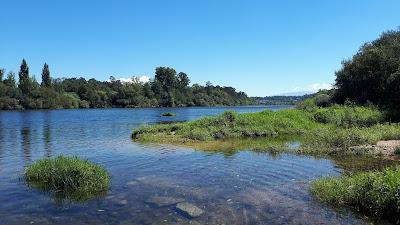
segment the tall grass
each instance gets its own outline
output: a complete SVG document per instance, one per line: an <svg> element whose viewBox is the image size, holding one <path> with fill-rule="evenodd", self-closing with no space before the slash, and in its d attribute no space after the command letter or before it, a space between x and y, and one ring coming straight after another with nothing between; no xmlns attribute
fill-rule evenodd
<svg viewBox="0 0 400 225"><path fill-rule="evenodd" d="M93 197L97 194L105 191L109 188L110 182L110 176L106 169L103 166L92 163L86 160L82 160L76 157L59 156L55 158L46 158L37 161L30 166L26 168L25 173L26 180L29 185L44 191L50 191L55 193L56 197L67 198L78 201L82 201L87 200Z"/></svg>
<svg viewBox="0 0 400 225"><path fill-rule="evenodd" d="M396 224L400 223L400 167L395 168L389 168L382 172L366 172L338 178L323 178L312 183L311 191L317 199L335 206L347 206L359 211L370 215L377 216L388 219Z"/></svg>
<svg viewBox="0 0 400 225"><path fill-rule="evenodd" d="M228 111L221 115L212 117L207 117L197 120L183 123L154 125L140 128L135 130L131 136L138 141L145 141L149 142L179 144L185 143L208 142L239 138L271 138L288 136L301 138L303 141L303 146L298 151L304 153L337 153L339 148L342 152L355 153L348 150L354 146L358 146L368 144L373 144L380 140L400 139L400 124L382 124L384 117L382 113L375 108L355 106L343 106L335 105L327 108L320 108L316 107L311 110L288 109L274 112L272 111L265 111L256 113L238 114L232 111Z"/></svg>
<svg viewBox="0 0 400 225"><path fill-rule="evenodd" d="M350 106L345 106L335 105L330 107L324 108L318 108L313 112L315 120L322 123L326 123L333 124L339 127L349 128L350 127L368 127L380 123L384 121L384 114L377 109L372 107Z"/></svg>
<svg viewBox="0 0 400 225"><path fill-rule="evenodd" d="M269 111L265 111L257 113L238 114L233 111L228 111L219 116L202 118L198 120L182 123L162 125L154 125L140 128L134 131L132 137L136 139L140 139L144 136L155 136L154 140L161 140L170 138L170 136L174 136L184 141L196 140L199 141L206 141L222 139L235 138L260 137L273 137L285 135L300 135L305 134L311 130L320 127L318 123L310 119L311 115L298 110L284 110L277 112Z"/></svg>

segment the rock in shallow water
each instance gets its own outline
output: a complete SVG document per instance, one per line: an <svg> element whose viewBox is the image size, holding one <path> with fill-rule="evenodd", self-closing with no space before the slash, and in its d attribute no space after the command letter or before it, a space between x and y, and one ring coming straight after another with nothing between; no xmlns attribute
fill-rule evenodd
<svg viewBox="0 0 400 225"><path fill-rule="evenodd" d="M197 217L204 213L204 211L196 206L192 204L185 202L181 202L183 203L178 203L176 206L177 209L181 212L192 218Z"/></svg>
<svg viewBox="0 0 400 225"><path fill-rule="evenodd" d="M150 198L145 202L147 203L154 204L160 207L176 204L180 202L184 201L184 199L178 198L168 197L158 196L154 196Z"/></svg>

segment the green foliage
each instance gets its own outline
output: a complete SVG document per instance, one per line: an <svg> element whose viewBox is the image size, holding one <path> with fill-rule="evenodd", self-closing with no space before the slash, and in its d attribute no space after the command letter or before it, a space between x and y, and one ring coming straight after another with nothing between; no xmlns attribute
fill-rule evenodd
<svg viewBox="0 0 400 225"><path fill-rule="evenodd" d="M33 86L29 76L29 68L25 60L26 59L23 59L20 67L19 76L19 88L21 91L23 95L29 95L33 88Z"/></svg>
<svg viewBox="0 0 400 225"><path fill-rule="evenodd" d="M236 92L235 88L215 86L210 85L206 87L198 85L189 86L190 80L186 73L181 72L177 74L173 68L165 67L160 67L156 68L155 79L147 83L141 83L138 78L133 78L133 82L122 82L110 76L110 81L103 82L93 79L87 80L83 78L73 78L51 79L49 67L45 62L42 72L42 82L40 86L34 77L29 77L29 68L25 60L23 60L19 74L19 83L17 88L13 72L8 73L7 79L0 81L0 109L47 109L70 108L96 108L119 107L125 108L142 107L204 106L227 105L246 105L256 103L243 92ZM5 70L1 70L2 77Z"/></svg>
<svg viewBox="0 0 400 225"><path fill-rule="evenodd" d="M302 153L320 153L324 151L333 151L334 154L336 150L341 150L342 155L345 152L350 153L351 147L364 145L365 144L374 144L381 140L395 140L400 139L400 124L394 124L390 125L386 124L378 124L373 126L365 128L361 127L357 127L343 128L333 126L329 127L324 127L317 129L313 132L306 136L307 142L305 143L305 147L311 147L302 149ZM366 149L360 148L361 151ZM353 153L359 153L358 151Z"/></svg>
<svg viewBox="0 0 400 225"><path fill-rule="evenodd" d="M181 144L202 141L213 141L248 138L264 137L268 138L275 137L294 137L302 139L302 146L295 151L300 153L315 154L353 154L366 153L368 149L355 147L370 144L374 144L380 140L400 139L400 124L382 124L384 115L374 108L352 106L343 106L335 105L327 108L318 108L310 112L305 110L293 109L283 110L275 112L271 111L266 111L255 113L240 114L230 111L218 116L202 118L198 120L181 123L155 125L147 126L134 130L132 136L135 140L148 142Z"/></svg>
<svg viewBox="0 0 400 225"><path fill-rule="evenodd" d="M396 223L400 223L400 168L394 168L379 172L365 172L339 178L323 178L312 183L311 191L318 200L328 203L334 206L347 206L359 211L367 214L384 218Z"/></svg>
<svg viewBox="0 0 400 225"><path fill-rule="evenodd" d="M315 109L314 116L315 120L322 123L327 123L334 124L340 127L352 127L356 126L363 127L368 127L380 123L384 121L384 115L378 109L370 107L350 106L345 106L336 105L326 108L321 108Z"/></svg>
<svg viewBox="0 0 400 225"><path fill-rule="evenodd" d="M307 95L297 96L275 96L257 97L253 97L251 98L261 104L270 105L295 105L299 103L304 101L304 100L313 96L314 95L306 94Z"/></svg>
<svg viewBox="0 0 400 225"><path fill-rule="evenodd" d="M49 67L47 63L45 63L43 68L42 71L42 81L41 85L46 87L50 87L51 85L51 79L50 74Z"/></svg>
<svg viewBox="0 0 400 225"><path fill-rule="evenodd" d="M335 98L337 102L342 103L348 99L358 104L367 104L372 103L381 107L399 109L400 101L400 61L399 57L400 53L400 30L384 32L377 40L364 44L352 58L343 62L342 67L336 74L336 91Z"/></svg>
<svg viewBox="0 0 400 225"><path fill-rule="evenodd" d="M4 69L0 69L0 82L2 82L4 78L5 70Z"/></svg>
<svg viewBox="0 0 400 225"><path fill-rule="evenodd" d="M75 201L83 201L88 200L94 197L99 193L107 191L110 185L110 175L104 167L90 162L86 160L82 160L76 157L70 157L60 156L52 159L47 158L39 160L27 168L26 167L25 174L26 180L29 185L39 189L40 190L53 192L57 198L66 198Z"/></svg>
<svg viewBox="0 0 400 225"><path fill-rule="evenodd" d="M228 111L216 117L207 117L197 120L183 123L155 125L139 128L133 132L133 138L139 138L145 135L151 135L155 134L158 138L160 134L166 137L173 135L182 139L195 140L210 140L243 137L270 137L282 135L299 135L307 133L310 130L318 128L319 124L311 119L311 115L299 110L282 110L277 112L267 111L257 113L239 114L233 111Z"/></svg>
<svg viewBox="0 0 400 225"><path fill-rule="evenodd" d="M305 100L298 103L297 102L296 108L304 110L311 112L315 111L318 107L327 107L332 105L333 103L332 95L334 90L320 90L320 91L312 95L308 96L308 98L304 99Z"/></svg>

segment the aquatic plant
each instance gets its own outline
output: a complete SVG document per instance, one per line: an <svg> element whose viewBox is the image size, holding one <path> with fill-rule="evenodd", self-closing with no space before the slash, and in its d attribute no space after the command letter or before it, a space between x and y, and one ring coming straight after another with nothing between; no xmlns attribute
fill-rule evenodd
<svg viewBox="0 0 400 225"><path fill-rule="evenodd" d="M400 221L400 167L387 169L382 172L370 172L358 173L353 175L336 178L323 178L313 182L310 190L317 200L324 202L337 207L348 206L360 212L375 216L378 216L389 220L398 224Z"/></svg>
<svg viewBox="0 0 400 225"><path fill-rule="evenodd" d="M176 114L175 113L167 112L168 113L163 113L162 116L176 116Z"/></svg>
<svg viewBox="0 0 400 225"><path fill-rule="evenodd" d="M25 177L28 184L29 185L43 191L48 191L54 193L57 198L65 198L77 201L83 201L88 200L103 192L108 190L110 183L110 176L105 167L76 157L59 156L55 158L46 158L37 161L25 169Z"/></svg>

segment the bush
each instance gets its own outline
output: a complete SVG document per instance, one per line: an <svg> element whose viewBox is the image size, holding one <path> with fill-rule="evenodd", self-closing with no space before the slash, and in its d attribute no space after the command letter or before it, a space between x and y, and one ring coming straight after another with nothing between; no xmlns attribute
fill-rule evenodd
<svg viewBox="0 0 400 225"><path fill-rule="evenodd" d="M326 108L320 108L316 110L314 114L314 118L319 122L324 123L330 123L340 127L352 127L356 126L361 127L368 127L379 123L384 121L384 115L377 109L371 107L351 106L343 106L336 105Z"/></svg>
<svg viewBox="0 0 400 225"><path fill-rule="evenodd" d="M315 105L319 107L327 107L331 105L332 103L332 97L330 95L322 93L318 94L314 97L314 99Z"/></svg>
<svg viewBox="0 0 400 225"><path fill-rule="evenodd" d="M25 174L26 180L30 186L36 187L40 190L53 192L59 198L67 198L72 200L81 201L90 199L100 193L108 190L110 183L110 175L104 167L90 162L86 160L82 160L76 157L70 157L60 156L52 159L48 158L39 160L27 168L26 167Z"/></svg>
<svg viewBox="0 0 400 225"><path fill-rule="evenodd" d="M396 168L388 169L382 172L367 172L339 178L323 178L312 183L311 191L318 200L328 203L334 206L348 206L358 211L366 213L370 215L382 217L396 223L400 223L400 167Z"/></svg>

